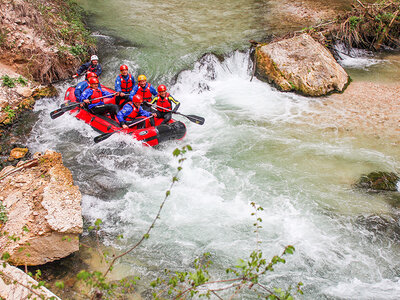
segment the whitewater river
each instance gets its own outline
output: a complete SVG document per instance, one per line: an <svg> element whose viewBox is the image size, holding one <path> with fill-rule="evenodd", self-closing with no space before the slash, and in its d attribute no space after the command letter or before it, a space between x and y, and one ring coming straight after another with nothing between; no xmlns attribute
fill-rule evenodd
<svg viewBox="0 0 400 300"><path fill-rule="evenodd" d="M256 247L257 238L262 240L261 247L267 258L280 253L287 244L295 245L296 253L262 280L269 286L285 287L303 281L305 294L299 299L400 299L400 281L399 212L385 194L369 194L353 189L351 185L363 174L378 170L400 172L400 155L390 141L371 139L321 126L309 126L307 118L315 101L324 101L279 92L269 85L252 77L248 51L248 39L261 39L269 35L298 27L287 19L279 19L282 14L278 1L185 1L169 0L161 2L153 0L132 1L80 0L80 4L91 13L89 22L99 41L99 55L104 71L101 82L112 87L120 64L126 63L136 76L143 72L154 85L165 83L173 96L181 101L181 113L201 115L207 120L202 127L179 117L187 125L187 135L184 140L167 143L155 149L143 147L117 134L97 145L92 141L97 132L68 114L52 121L48 114L62 103L62 98L39 101L35 108L41 115L29 139L29 145L35 150L53 149L62 153L65 165L69 167L83 195L82 206L86 225L101 217L104 223L103 243L125 250L140 238L151 223L176 171L177 163L171 154L175 148L190 144L194 150L188 154L180 176L149 239L130 255L123 258L115 270L116 276L141 275L145 284L160 275L165 268L176 270L190 269L193 260L205 252L211 252L214 263L210 270L215 278L224 278L225 269L235 264L239 258L246 258ZM375 72L386 69L384 61L365 59L356 60L346 59L346 63L355 79L367 77L372 67ZM263 221L258 237L254 233L251 201L265 208L258 215ZM76 80L58 86L62 94ZM331 7L348 5L351 1L336 1ZM120 233L125 237L121 242L114 241Z"/></svg>

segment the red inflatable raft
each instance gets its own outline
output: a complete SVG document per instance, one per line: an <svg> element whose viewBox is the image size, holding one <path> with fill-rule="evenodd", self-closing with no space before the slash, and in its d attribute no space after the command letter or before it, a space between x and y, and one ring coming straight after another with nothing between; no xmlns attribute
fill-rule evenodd
<svg viewBox="0 0 400 300"><path fill-rule="evenodd" d="M186 126L182 122L171 119L168 124L159 125L164 119L153 118L156 126L151 126L146 119L146 128L142 129L139 129L135 126L122 130L120 124L116 121L104 115L95 115L84 109L78 106L70 111L77 118L90 125L92 128L101 133L112 133L116 131L130 135L136 140L141 141L146 146L155 146L162 142L170 140L180 140L186 135ZM65 94L65 105L67 106L73 104L78 103L74 94L75 87L69 87ZM115 104L115 97L111 98L103 98L104 103L110 103ZM114 91L102 85L102 89L112 93L116 92Z"/></svg>

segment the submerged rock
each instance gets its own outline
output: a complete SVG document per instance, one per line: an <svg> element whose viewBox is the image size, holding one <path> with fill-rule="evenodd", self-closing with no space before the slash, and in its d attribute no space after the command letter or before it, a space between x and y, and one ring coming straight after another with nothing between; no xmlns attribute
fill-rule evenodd
<svg viewBox="0 0 400 300"><path fill-rule="evenodd" d="M378 191L397 191L397 185L400 180L400 177L396 174L392 172L373 172L367 175L363 175L355 185L356 187L361 188Z"/></svg>
<svg viewBox="0 0 400 300"><path fill-rule="evenodd" d="M356 220L356 224L359 224L363 228L367 230L372 233L372 237L376 238L377 236L381 236L390 239L394 241L400 241L400 235L399 218L398 216L380 215L370 215L368 216L358 216Z"/></svg>
<svg viewBox="0 0 400 300"><path fill-rule="evenodd" d="M43 156L37 153L32 160L18 163L17 167L8 166L0 172L0 188L2 192L0 199L7 210L8 219L1 229L8 234L0 237L0 253L8 252L10 256L9 262L16 265L39 265L65 257L74 252L79 250L79 235L82 231L81 194L77 186L74 186L71 173L62 163L61 154L48 150Z"/></svg>
<svg viewBox="0 0 400 300"><path fill-rule="evenodd" d="M256 48L256 74L259 79L274 83L281 91L294 91L307 96L322 96L334 92L343 92L349 81L349 77L345 71L336 61L330 52L324 47L307 34L302 35L264 45L261 45Z"/></svg>

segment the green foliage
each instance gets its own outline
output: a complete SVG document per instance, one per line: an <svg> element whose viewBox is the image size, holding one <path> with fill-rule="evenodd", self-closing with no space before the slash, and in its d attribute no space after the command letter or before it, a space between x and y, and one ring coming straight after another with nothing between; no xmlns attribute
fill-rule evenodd
<svg viewBox="0 0 400 300"><path fill-rule="evenodd" d="M21 76L19 76L16 80L16 82L22 85L22 86L26 86L28 83L27 79L26 79Z"/></svg>
<svg viewBox="0 0 400 300"><path fill-rule="evenodd" d="M176 148L173 152L173 156L177 157L182 156L188 152L188 151L192 151L192 147L189 145L185 145L187 146L182 147L182 149ZM183 160L179 160L179 162L183 162Z"/></svg>
<svg viewBox="0 0 400 300"><path fill-rule="evenodd" d="M102 272L96 271L90 272L85 270L81 270L77 275L77 279L85 284L85 285L94 290L96 297L92 299L117 299L118 288L122 294L129 293L133 291L133 287L138 283L136 281L141 279L139 277L135 277L132 279L123 279L116 282L107 282L105 277ZM63 288L65 285L58 284Z"/></svg>
<svg viewBox="0 0 400 300"><path fill-rule="evenodd" d="M72 46L69 48L69 52L75 56L77 56L78 57L83 55L84 56L87 52L84 46L83 46L79 44L78 44L74 46Z"/></svg>
<svg viewBox="0 0 400 300"><path fill-rule="evenodd" d="M97 220L96 218L95 225L96 230L100 230L101 227L99 226L103 223L102 220L98 218Z"/></svg>
<svg viewBox="0 0 400 300"><path fill-rule="evenodd" d="M11 88L15 87L15 80L7 75L3 75L1 78L3 82L2 85Z"/></svg>
<svg viewBox="0 0 400 300"><path fill-rule="evenodd" d="M16 113L14 109L12 109L9 105L7 106L3 109L7 114L9 119L13 119L16 115Z"/></svg>
<svg viewBox="0 0 400 300"><path fill-rule="evenodd" d="M64 289L64 282L62 281L57 281L56 283L55 281L55 286L60 289Z"/></svg>
<svg viewBox="0 0 400 300"><path fill-rule="evenodd" d="M63 236L62 238L62 242L63 241L71 242L72 241L71 236L70 238L67 234L67 236Z"/></svg>
<svg viewBox="0 0 400 300"><path fill-rule="evenodd" d="M349 19L350 29L353 30L355 29L361 20L361 18L357 16L351 16Z"/></svg>
<svg viewBox="0 0 400 300"><path fill-rule="evenodd" d="M300 31L311 33L316 31L316 29L312 26L308 27L301 28L303 29Z"/></svg>
<svg viewBox="0 0 400 300"><path fill-rule="evenodd" d="M1 260L6 261L10 258L10 254L8 252L4 252L1 257Z"/></svg>
<svg viewBox="0 0 400 300"><path fill-rule="evenodd" d="M260 283L261 276L268 272L274 272L274 266L280 263L284 264L286 261L282 256L292 254L294 250L294 246L287 246L281 255L275 255L268 263L260 250L254 250L246 260L239 259L237 264L233 267L226 269L226 275L233 275L230 278L212 281L208 269L212 263L210 254L206 253L200 258L195 259L194 264L194 271L190 271L172 272L165 269L165 279L158 278L150 283L150 286L156 290L153 294L154 299L164 299L167 295L176 299L184 298L187 296L208 297L212 294L216 295L219 299L223 299L215 292L233 289L235 294L236 293L246 287L251 291L265 299L284 299L289 300L294 299L294 294L303 294L301 288L303 283L299 282L296 287L296 291L292 293L292 287L290 286L286 290L279 288L269 288Z"/></svg>
<svg viewBox="0 0 400 300"><path fill-rule="evenodd" d="M2 85L11 88L15 87L16 83L18 83L24 86L26 86L28 82L27 79L26 79L21 76L20 76L17 78L12 78L7 75L3 75L1 78L3 82Z"/></svg>
<svg viewBox="0 0 400 300"><path fill-rule="evenodd" d="M0 202L0 224L5 224L7 222L8 218L8 216L6 208L3 204L4 203Z"/></svg>

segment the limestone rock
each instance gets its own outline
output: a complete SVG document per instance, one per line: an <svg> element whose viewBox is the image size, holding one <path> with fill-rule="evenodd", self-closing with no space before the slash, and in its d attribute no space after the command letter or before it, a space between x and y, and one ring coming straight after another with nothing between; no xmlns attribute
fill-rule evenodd
<svg viewBox="0 0 400 300"><path fill-rule="evenodd" d="M21 96L26 98L31 96L33 92L29 87L18 86L16 90L17 93Z"/></svg>
<svg viewBox="0 0 400 300"><path fill-rule="evenodd" d="M33 163L22 164L11 171L10 167L0 173L0 189L2 190L3 204L6 208L8 213L8 220L4 225L2 230L20 239L12 243L6 236L0 237L0 253L9 252L11 256L9 262L16 265L39 265L65 257L74 252L79 250L79 235L82 231L81 200L81 195L78 187L73 185L73 180L70 172L62 163L61 154L51 151L47 151L43 156L35 154Z"/></svg>
<svg viewBox="0 0 400 300"><path fill-rule="evenodd" d="M14 161L14 160L23 158L27 153L28 152L28 148L15 148L11 150L8 160L10 161Z"/></svg>
<svg viewBox="0 0 400 300"><path fill-rule="evenodd" d="M294 91L309 96L321 96L333 92L340 92L344 90L349 81L349 77L345 71L336 61L330 52L324 47L307 34L306 34L260 46L256 48L256 73L258 78L273 83L282 91Z"/></svg>
<svg viewBox="0 0 400 300"><path fill-rule="evenodd" d="M5 268L0 261L0 298L10 300L29 299L29 295L32 295L31 299L42 299L40 295L43 295L43 299L50 299L51 297L55 297L51 299L60 299L55 295L47 289L45 287L41 287L37 289L32 288L32 285L37 286L39 283L21 270L15 267L5 264ZM25 287L24 286L30 287L32 291ZM32 293L34 290L35 294Z"/></svg>

